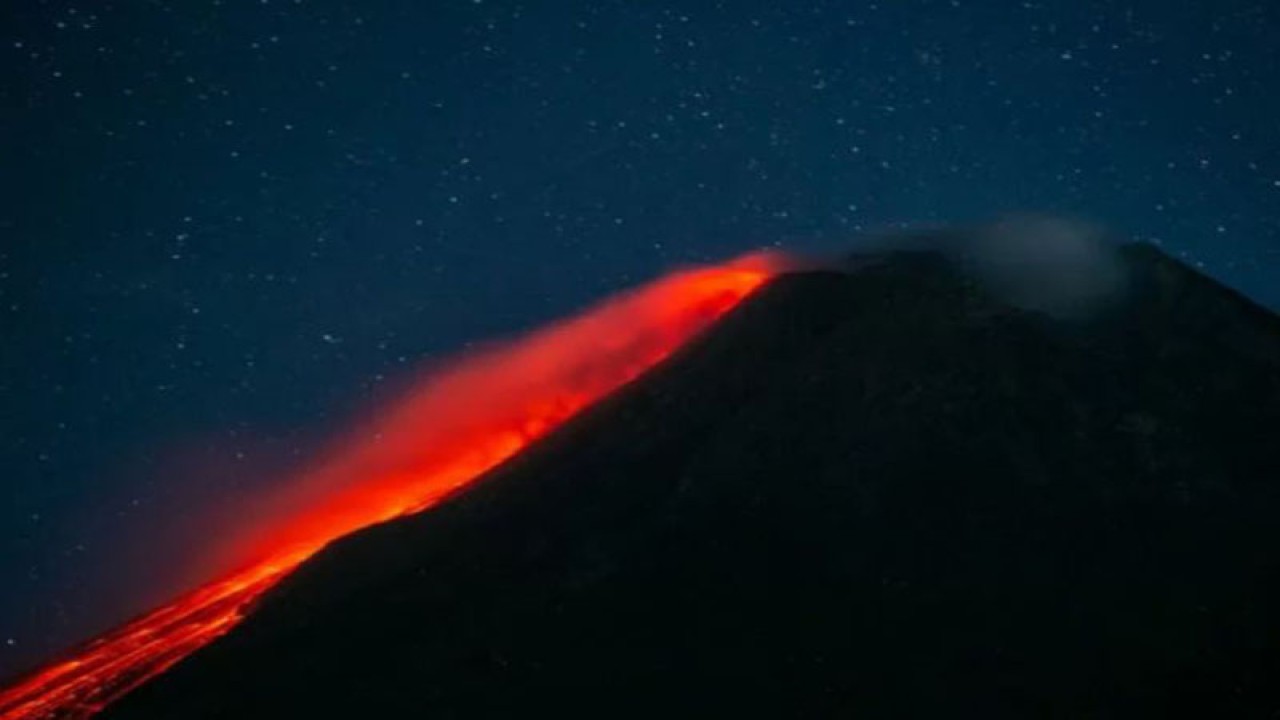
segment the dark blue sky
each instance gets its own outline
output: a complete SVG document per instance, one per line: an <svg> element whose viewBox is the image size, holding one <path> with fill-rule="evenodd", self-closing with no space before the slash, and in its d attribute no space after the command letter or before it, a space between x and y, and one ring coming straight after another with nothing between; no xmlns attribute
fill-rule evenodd
<svg viewBox="0 0 1280 720"><path fill-rule="evenodd" d="M0 674L118 619L187 581L181 560L210 538L209 507L282 477L351 412L384 396L426 357L538 324L672 266L765 246L835 248L864 230L892 224L972 219L1025 209L1072 212L1162 245L1272 307L1280 307L1280 5L1261 2L885 0L881 2L524 2L460 0L338 3L315 0L32 2L0 9L0 558Z"/></svg>

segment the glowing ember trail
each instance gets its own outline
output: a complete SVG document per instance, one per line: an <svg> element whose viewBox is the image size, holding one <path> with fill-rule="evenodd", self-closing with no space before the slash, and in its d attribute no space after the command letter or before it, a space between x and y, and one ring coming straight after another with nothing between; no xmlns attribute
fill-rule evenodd
<svg viewBox="0 0 1280 720"><path fill-rule="evenodd" d="M245 535L224 553L239 559L241 569L198 588L68 653L63 659L21 678L0 693L0 720L87 717L234 627L263 593L330 541L372 524L425 509L503 461L583 408L648 369L744 298L782 268L775 256L755 255L724 265L675 273L634 292L613 299L580 316L508 344L463 359L425 379L405 400L338 448L312 472L305 473L282 494L263 503L265 529Z"/></svg>

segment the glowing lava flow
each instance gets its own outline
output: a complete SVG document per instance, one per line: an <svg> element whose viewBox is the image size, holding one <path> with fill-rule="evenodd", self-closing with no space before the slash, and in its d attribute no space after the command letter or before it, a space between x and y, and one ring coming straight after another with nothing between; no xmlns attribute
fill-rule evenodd
<svg viewBox="0 0 1280 720"><path fill-rule="evenodd" d="M0 692L0 720L87 717L231 629L250 609L255 600L328 542L368 525L426 509L512 455L578 411L654 365L757 288L780 269L778 258L757 255L721 266L678 272L579 316L509 344L467 358L429 377L369 430L354 435L332 455L267 504L267 530L240 539L233 552L244 561L241 570L200 587L70 652L65 658L24 677Z"/></svg>

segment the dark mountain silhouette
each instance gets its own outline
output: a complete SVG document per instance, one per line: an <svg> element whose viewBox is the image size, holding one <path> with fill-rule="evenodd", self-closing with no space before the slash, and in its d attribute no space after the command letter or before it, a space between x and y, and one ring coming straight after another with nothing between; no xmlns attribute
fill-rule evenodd
<svg viewBox="0 0 1280 720"><path fill-rule="evenodd" d="M1129 246L1121 254L1129 291L1089 318L1060 319L1007 304L940 254L908 251L860 258L856 272L816 271L781 276L672 358L430 512L364 530L329 547L271 592L244 624L106 710L109 718L387 717L709 715L904 717L997 717L1274 716L1280 703L1280 319L1149 247Z"/></svg>

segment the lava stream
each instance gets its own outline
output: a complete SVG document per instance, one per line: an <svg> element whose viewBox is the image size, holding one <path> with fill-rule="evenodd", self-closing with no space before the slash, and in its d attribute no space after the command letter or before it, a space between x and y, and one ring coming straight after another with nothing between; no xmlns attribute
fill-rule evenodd
<svg viewBox="0 0 1280 720"><path fill-rule="evenodd" d="M342 443L312 471L294 480L279 496L264 500L263 526L242 534L234 547L223 551L241 559L241 569L204 585L76 649L0 691L0 720L47 718L85 718L230 630L265 592L330 541L371 524L424 510L501 462L585 407L652 366L755 290L782 267L777 256L755 255L723 265L677 272L571 319L506 345L461 360L426 379L380 419Z"/></svg>

